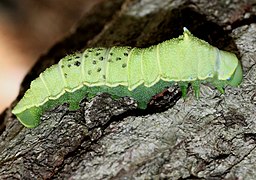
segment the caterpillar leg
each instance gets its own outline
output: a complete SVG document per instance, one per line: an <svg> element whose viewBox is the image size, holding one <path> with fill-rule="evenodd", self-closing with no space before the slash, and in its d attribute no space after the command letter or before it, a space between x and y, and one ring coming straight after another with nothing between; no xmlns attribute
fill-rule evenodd
<svg viewBox="0 0 256 180"><path fill-rule="evenodd" d="M195 81L191 83L192 85L192 87L195 93L195 97L198 99L199 99L200 93L200 82L196 81Z"/></svg>
<svg viewBox="0 0 256 180"><path fill-rule="evenodd" d="M140 101L136 102L138 103L138 108L141 109L146 109L148 104L148 102L144 101Z"/></svg>
<svg viewBox="0 0 256 180"><path fill-rule="evenodd" d="M220 93L222 94L226 93L225 92L224 88L225 84L220 82L213 82L213 84L212 82L213 86L215 86Z"/></svg>
<svg viewBox="0 0 256 180"><path fill-rule="evenodd" d="M186 98L188 86L188 83L184 82L181 82L180 84L179 82L179 86L182 92L182 97L185 98Z"/></svg>
<svg viewBox="0 0 256 180"><path fill-rule="evenodd" d="M225 93L225 89L224 91L223 86L216 86L216 87L222 95L223 94Z"/></svg>

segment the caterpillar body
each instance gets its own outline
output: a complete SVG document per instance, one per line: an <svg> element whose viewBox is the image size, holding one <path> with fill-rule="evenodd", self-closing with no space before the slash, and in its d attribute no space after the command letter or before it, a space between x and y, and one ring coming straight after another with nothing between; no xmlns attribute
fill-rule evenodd
<svg viewBox="0 0 256 180"><path fill-rule="evenodd" d="M183 97L186 96L188 84L191 83L196 95L194 96L199 97L199 89L200 83L212 83L222 93L224 93L223 87L227 85L238 86L242 80L242 68L236 56L231 53L217 49L206 42L195 37L184 27L184 34L178 37L147 48L118 47L104 48L103 47L86 49L83 53L79 53L67 56L59 61L59 63L50 67L40 74L39 77L32 81L30 87L25 94L12 111L23 125L30 128L37 126L40 121L40 117L44 111L66 102L70 104L70 109L77 109L80 101L86 96L90 98L95 96L99 92L105 92L117 97L129 96L137 100L139 108L145 109L152 96L162 91L167 87L177 82L181 89Z"/></svg>

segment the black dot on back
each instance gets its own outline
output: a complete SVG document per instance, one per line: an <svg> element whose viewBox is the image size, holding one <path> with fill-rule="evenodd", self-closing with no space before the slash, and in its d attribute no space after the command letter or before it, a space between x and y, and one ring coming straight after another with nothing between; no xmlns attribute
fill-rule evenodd
<svg viewBox="0 0 256 180"><path fill-rule="evenodd" d="M81 63L78 61L77 61L73 64L76 66L80 66Z"/></svg>
<svg viewBox="0 0 256 180"><path fill-rule="evenodd" d="M128 65L125 63L121 65L123 66L122 67L124 68Z"/></svg>

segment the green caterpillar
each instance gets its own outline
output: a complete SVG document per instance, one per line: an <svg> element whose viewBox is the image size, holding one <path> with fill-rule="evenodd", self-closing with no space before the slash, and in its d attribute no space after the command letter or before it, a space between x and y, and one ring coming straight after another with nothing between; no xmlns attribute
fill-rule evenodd
<svg viewBox="0 0 256 180"><path fill-rule="evenodd" d="M86 96L90 98L94 97L98 92L105 92L117 97L129 96L137 100L139 108L145 109L152 96L162 91L167 87L177 82L181 89L183 98L187 92L188 83L191 83L197 98L199 97L199 89L200 83L212 83L222 93L224 93L223 87L227 85L237 86L241 83L243 74L241 66L237 58L234 54L220 50L210 45L206 42L195 37L184 27L184 34L178 37L147 48L118 47L106 48L93 48L87 49L82 53L67 56L54 65L47 69L42 73L31 84L24 96L12 111L24 126L31 128L37 126L40 121L40 117L44 111L66 102L70 104L70 110L77 109L80 101Z"/></svg>

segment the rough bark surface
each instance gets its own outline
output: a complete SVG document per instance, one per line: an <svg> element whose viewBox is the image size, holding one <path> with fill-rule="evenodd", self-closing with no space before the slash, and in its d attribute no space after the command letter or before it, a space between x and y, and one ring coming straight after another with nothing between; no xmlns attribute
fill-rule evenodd
<svg viewBox="0 0 256 180"><path fill-rule="evenodd" d="M90 102L86 101L81 102L81 108L77 111L69 111L65 104L45 113L41 118L42 122L37 128L31 129L24 128L10 113L10 109L0 116L1 122L5 122L7 126L1 126L2 130L0 145L0 179L256 179L256 42L256 1L249 0L237 1L224 0L207 2L202 0L182 1L165 0L167 1L146 0L120 1L108 0L97 6L80 21L77 31L61 43L55 46L46 56L42 57L34 69L36 73L28 75L22 84L21 96L31 80L46 66L54 59L58 59L66 53L92 46L102 46L125 45L144 47L175 37L182 33L182 27L186 26L196 36L203 39L220 48L235 52L240 58L244 72L244 80L239 88L227 87L223 96L210 86L201 85L201 100L196 100L190 90L186 100L179 99L180 95L175 86L170 97L165 98L172 106L161 111L151 108L143 112L136 110L136 102L129 98L121 98L113 101L108 94L103 94L93 98Z"/></svg>

